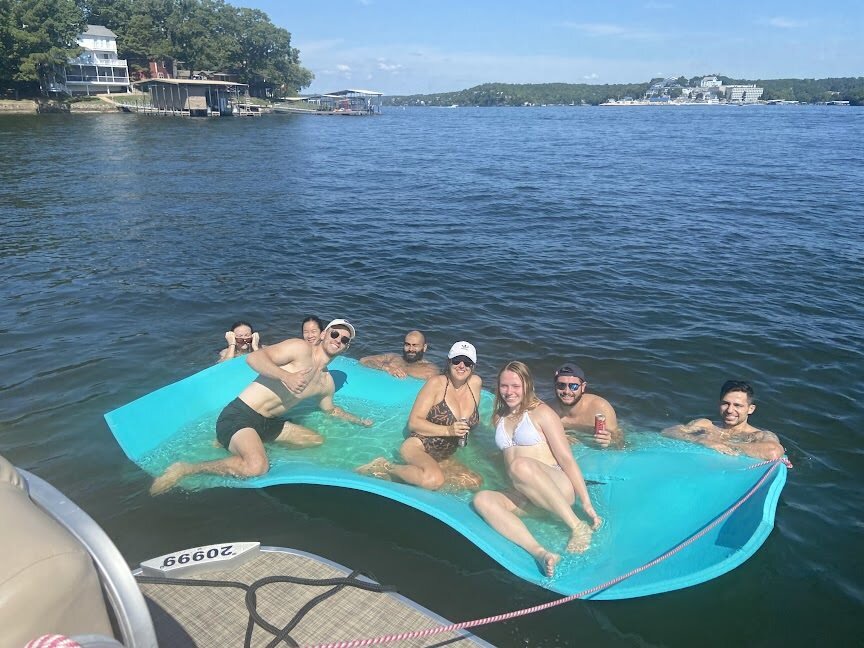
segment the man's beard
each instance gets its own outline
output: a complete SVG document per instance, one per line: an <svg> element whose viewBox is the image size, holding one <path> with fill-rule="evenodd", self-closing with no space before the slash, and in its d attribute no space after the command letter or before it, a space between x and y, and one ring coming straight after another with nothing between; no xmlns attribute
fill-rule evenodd
<svg viewBox="0 0 864 648"><path fill-rule="evenodd" d="M571 402L565 402L560 396L556 394L558 401L564 406L568 407L572 407L576 405L580 401L583 394L580 394L574 398Z"/></svg>
<svg viewBox="0 0 864 648"><path fill-rule="evenodd" d="M413 358L409 353L403 351L403 358L406 363L413 363L422 360L424 353L423 351L418 351L413 354Z"/></svg>

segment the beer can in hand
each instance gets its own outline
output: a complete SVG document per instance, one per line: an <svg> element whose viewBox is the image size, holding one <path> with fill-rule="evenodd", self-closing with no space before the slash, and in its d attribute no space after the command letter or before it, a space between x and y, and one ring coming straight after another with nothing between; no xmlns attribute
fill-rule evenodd
<svg viewBox="0 0 864 648"><path fill-rule="evenodd" d="M463 447L467 446L467 438L468 434L466 434L458 437L457 444L458 447ZM467 419L462 418L457 420L458 422L462 422L467 424Z"/></svg>
<svg viewBox="0 0 864 648"><path fill-rule="evenodd" d="M606 430L606 415L599 413L595 415L594 426L594 432L595 436Z"/></svg>

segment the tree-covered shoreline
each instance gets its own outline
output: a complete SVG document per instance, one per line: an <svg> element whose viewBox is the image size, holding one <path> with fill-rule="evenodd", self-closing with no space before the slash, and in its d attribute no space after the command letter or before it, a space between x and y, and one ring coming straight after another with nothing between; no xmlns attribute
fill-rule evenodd
<svg viewBox="0 0 864 648"><path fill-rule="evenodd" d="M598 105L612 99L640 98L656 79L639 84L608 84L602 85L555 83L529 84L486 83L464 90L442 93L390 96L385 101L386 105L403 106L502 106L547 105ZM720 80L727 85L755 85L764 88L763 100L798 101L804 103L819 103L829 101L848 101L853 105L864 105L864 77L847 77L841 78L753 80L733 79L721 76ZM694 77L684 82L692 85L703 77Z"/></svg>
<svg viewBox="0 0 864 648"><path fill-rule="evenodd" d="M76 40L87 24L102 25L117 34L118 58L128 60L131 72L147 70L149 61L169 59L179 62L186 69L218 71L235 75L241 83L265 83L274 88L277 94L293 94L312 83L313 73L300 65L299 50L291 46L291 33L272 24L267 14L259 10L233 6L221 0L0 0L0 89L11 89L26 96L38 94L40 77L80 53Z"/></svg>

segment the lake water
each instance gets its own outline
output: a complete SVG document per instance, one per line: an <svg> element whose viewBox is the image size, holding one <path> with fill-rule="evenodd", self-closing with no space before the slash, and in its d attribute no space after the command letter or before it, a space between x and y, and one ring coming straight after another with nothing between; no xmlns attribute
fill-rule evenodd
<svg viewBox="0 0 864 648"><path fill-rule="evenodd" d="M551 396L551 372L565 358L583 365L593 391L612 401L626 429L645 432L716 412L716 392L725 378L746 378L756 385L758 409L751 421L778 433L794 465L778 507L775 530L755 556L733 572L695 588L642 599L573 604L476 631L501 646L860 645L862 631L864 506L861 402L864 398L864 223L864 111L852 107L717 107L679 108L394 109L374 118L334 119L288 116L210 120L114 115L0 116L0 334L0 454L56 484L101 524L131 563L177 549L221 541L259 539L264 544L295 547L358 568L456 622L550 601L555 595L515 578L451 529L415 510L363 493L313 486L182 491L151 499L149 476L124 457L101 414L213 363L231 321L248 318L268 343L296 335L305 314L350 318L359 329L351 357L399 350L403 332L416 326L428 332L431 358L441 361L453 340L474 341L487 387L503 361L522 358L536 371L544 398Z"/></svg>

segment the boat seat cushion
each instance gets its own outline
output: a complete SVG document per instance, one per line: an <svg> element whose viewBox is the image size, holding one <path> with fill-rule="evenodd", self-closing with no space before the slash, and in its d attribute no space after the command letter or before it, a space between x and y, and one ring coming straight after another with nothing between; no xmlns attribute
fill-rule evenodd
<svg viewBox="0 0 864 648"><path fill-rule="evenodd" d="M89 554L70 533L33 503L28 494L22 478L7 460L0 455L0 586L0 648L20 648L32 639L46 634L79 635L91 634L113 636L112 630L96 569Z"/></svg>

